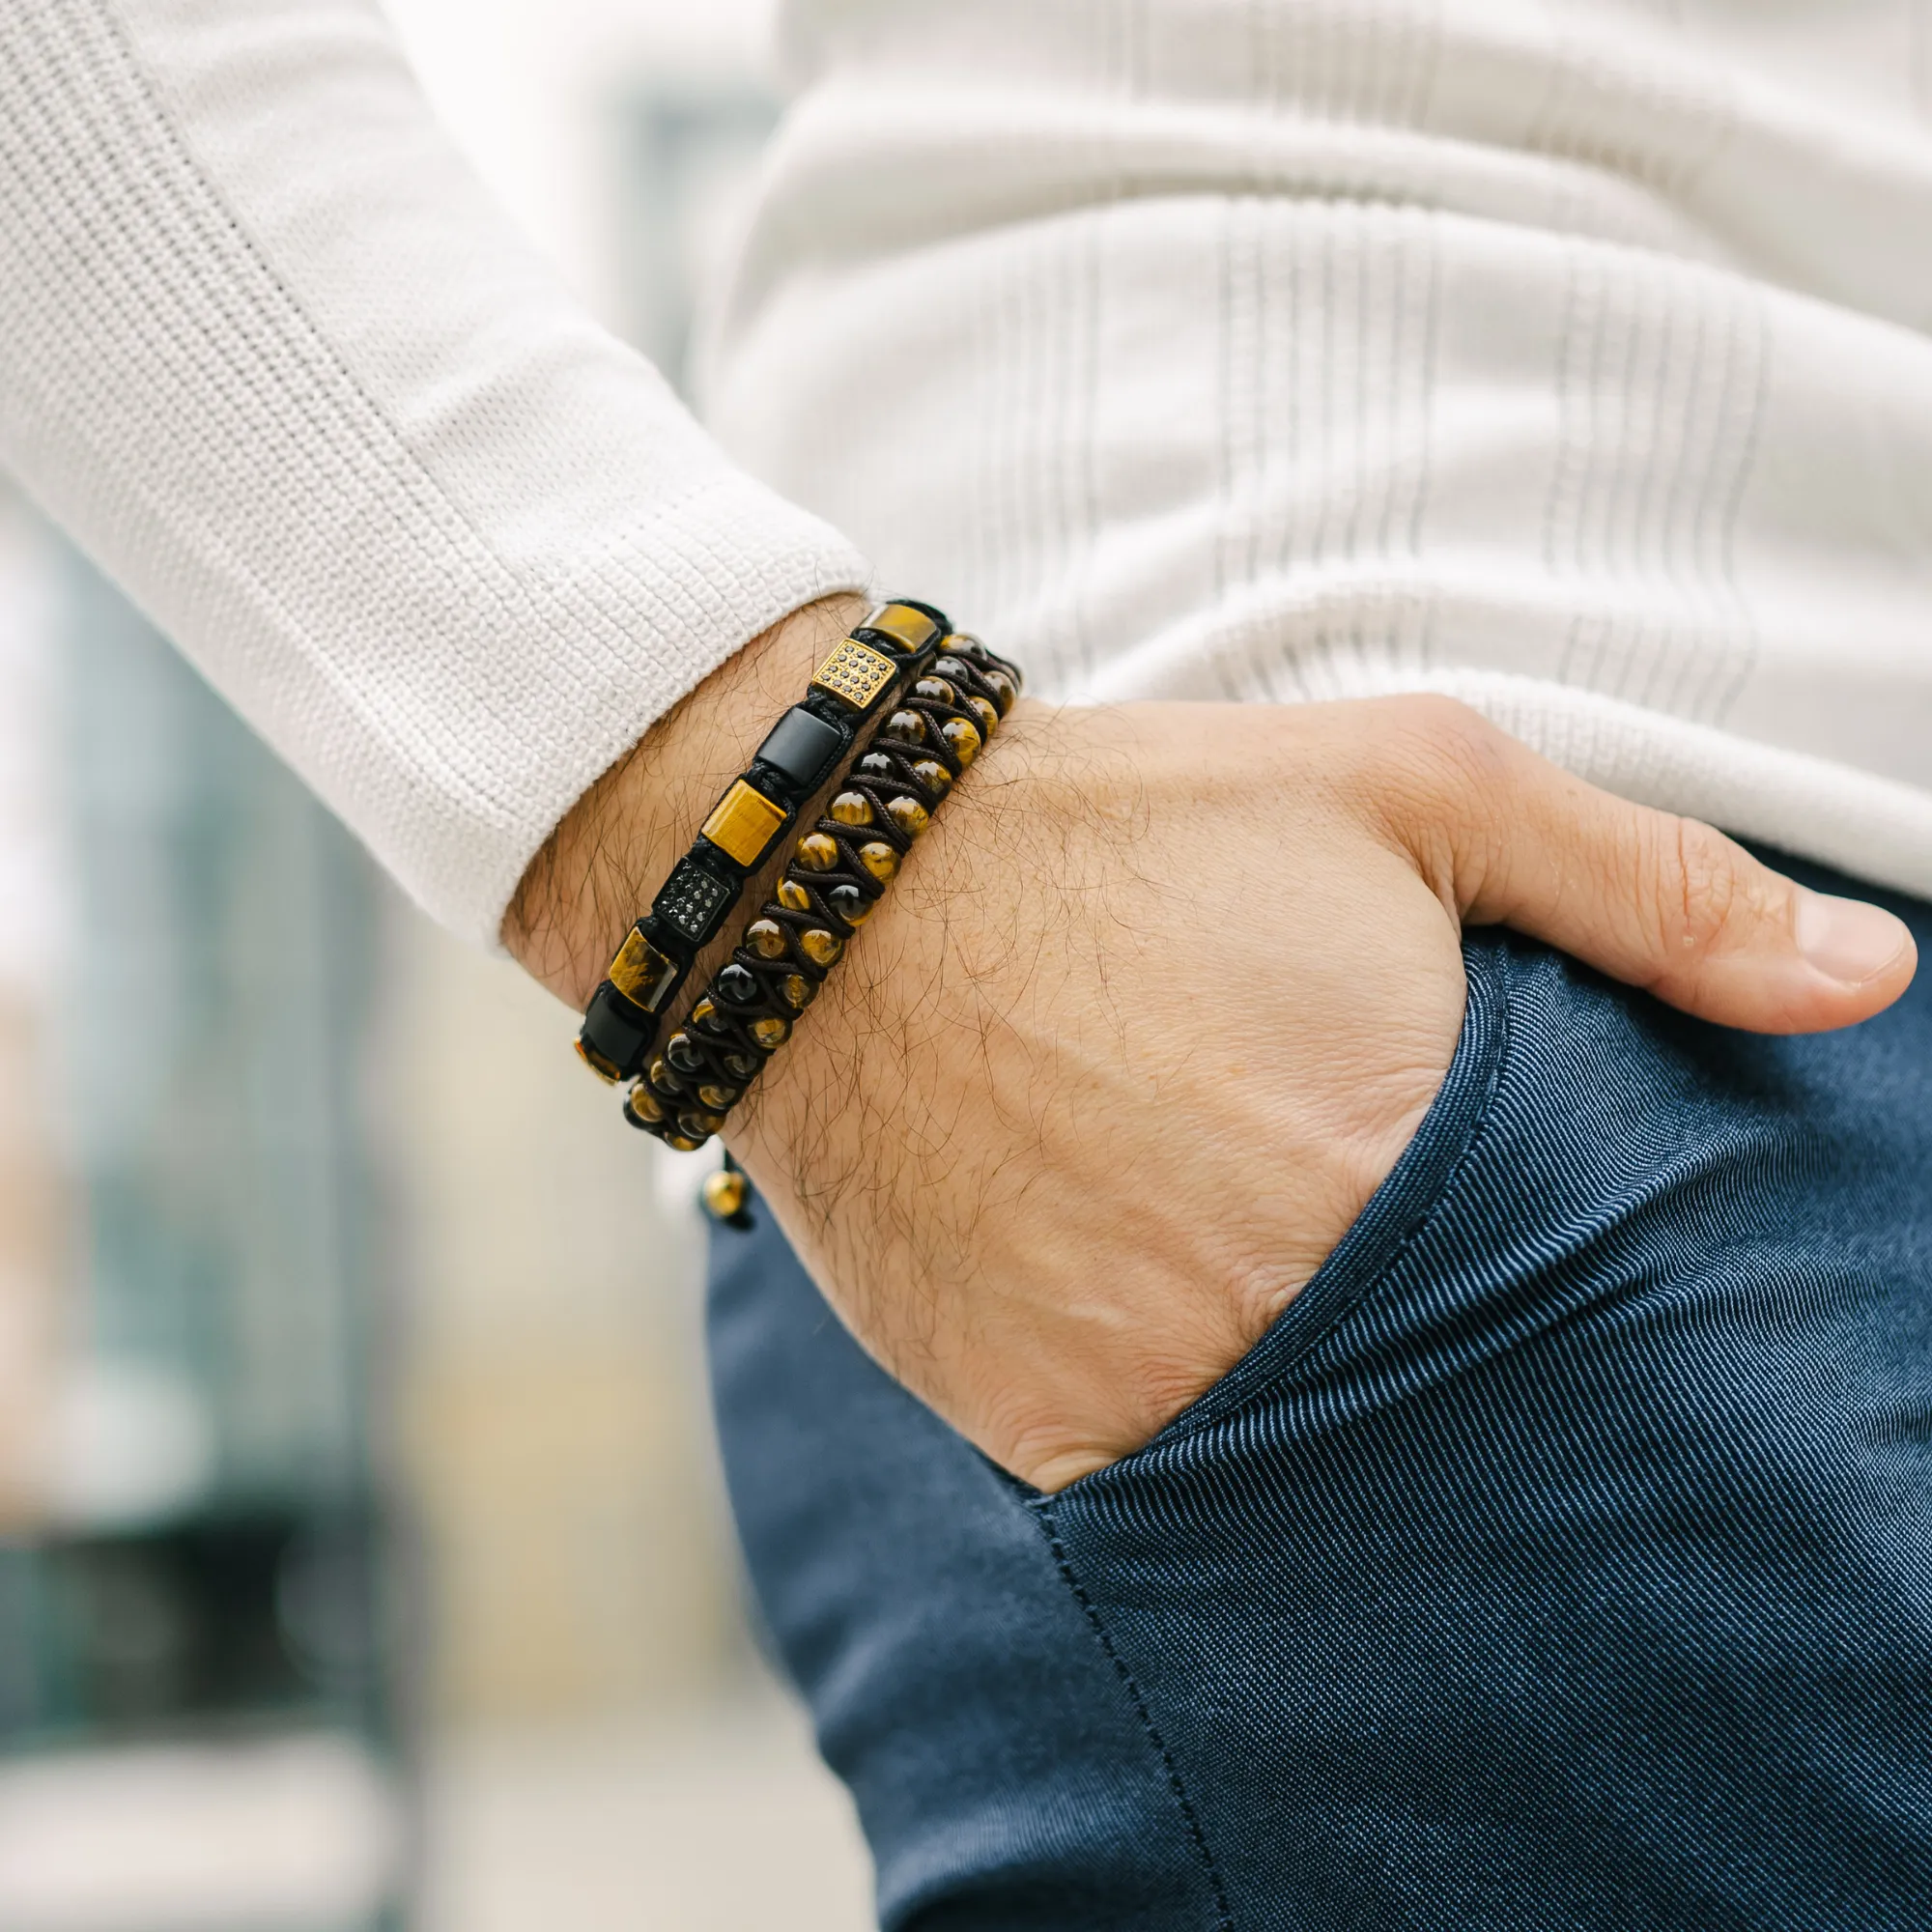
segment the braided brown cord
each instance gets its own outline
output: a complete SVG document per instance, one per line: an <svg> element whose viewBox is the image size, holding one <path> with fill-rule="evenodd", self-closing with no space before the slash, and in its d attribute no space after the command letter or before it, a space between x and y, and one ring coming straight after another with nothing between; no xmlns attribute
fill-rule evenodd
<svg viewBox="0 0 1932 1932"><path fill-rule="evenodd" d="M681 1151L695 1151L715 1133L809 1006L953 785L1011 708L1020 688L1019 672L969 636L955 634L885 721L833 795L826 815L799 838L774 895L740 934L740 944L629 1094L624 1110L628 1122Z"/></svg>

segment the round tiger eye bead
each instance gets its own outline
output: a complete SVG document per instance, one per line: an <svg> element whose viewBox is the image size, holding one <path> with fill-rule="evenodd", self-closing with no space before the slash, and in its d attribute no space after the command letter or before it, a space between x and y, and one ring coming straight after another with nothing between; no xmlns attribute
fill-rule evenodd
<svg viewBox="0 0 1932 1932"><path fill-rule="evenodd" d="M843 942L829 931L816 927L804 930L798 937L799 946L806 957L820 967L829 968L838 962L843 952Z"/></svg>
<svg viewBox="0 0 1932 1932"><path fill-rule="evenodd" d="M701 1194L704 1208L713 1218L722 1222L728 1222L743 1213L749 1197L749 1184L742 1173L732 1170L723 1170L707 1176L702 1185Z"/></svg>
<svg viewBox="0 0 1932 1932"><path fill-rule="evenodd" d="M769 1052L783 1044L789 1036L790 1022L781 1016L766 1016L752 1022L750 1030L757 1044Z"/></svg>
<svg viewBox="0 0 1932 1932"><path fill-rule="evenodd" d="M683 1072L696 1074L704 1071L704 1062L695 1042L688 1033L677 1032L667 1041L663 1057L674 1067Z"/></svg>
<svg viewBox="0 0 1932 1932"><path fill-rule="evenodd" d="M867 826L873 823L875 815L871 802L863 793L847 790L837 795L830 804L830 815L840 823L855 826Z"/></svg>
<svg viewBox="0 0 1932 1932"><path fill-rule="evenodd" d="M647 1076L648 1082L654 1089L673 1096L681 1096L686 1092L684 1085L671 1071L661 1056L652 1062Z"/></svg>
<svg viewBox="0 0 1932 1932"><path fill-rule="evenodd" d="M938 799L943 799L953 783L953 778L944 765L933 759L922 759L912 766L913 777Z"/></svg>
<svg viewBox="0 0 1932 1932"><path fill-rule="evenodd" d="M717 1009L713 1001L708 997L702 997L694 1008L689 1016L689 1024L702 1028L717 1015Z"/></svg>
<svg viewBox="0 0 1932 1932"><path fill-rule="evenodd" d="M787 976L781 983L780 992L785 1003L795 1010L802 1010L811 1003L817 989L813 982L801 974L795 973Z"/></svg>
<svg viewBox="0 0 1932 1932"><path fill-rule="evenodd" d="M922 698L940 703L950 705L957 703L957 695L953 686L941 677L929 676L918 680L914 688L915 695Z"/></svg>
<svg viewBox="0 0 1932 1932"><path fill-rule="evenodd" d="M642 1082L633 1087L628 1096L628 1107L641 1121L654 1123L664 1122L666 1112Z"/></svg>
<svg viewBox="0 0 1932 1932"><path fill-rule="evenodd" d="M828 871L836 868L839 861L838 847L831 837L822 833L812 833L798 840L796 851L798 862L809 869L816 871Z"/></svg>
<svg viewBox="0 0 1932 1932"><path fill-rule="evenodd" d="M894 774L894 762L890 755L877 752L869 752L859 762L858 770L866 775L875 777L888 777Z"/></svg>
<svg viewBox="0 0 1932 1932"><path fill-rule="evenodd" d="M827 905L846 925L857 928L869 917L874 904L856 885L842 884L831 889L826 895Z"/></svg>
<svg viewBox="0 0 1932 1932"><path fill-rule="evenodd" d="M942 730L943 737L962 768L970 765L982 747L983 740L975 724L963 719L954 719L947 722Z"/></svg>
<svg viewBox="0 0 1932 1932"><path fill-rule="evenodd" d="M742 1089L721 1086L715 1083L706 1083L697 1089L697 1098L708 1108L720 1113L727 1112L742 1095Z"/></svg>
<svg viewBox="0 0 1932 1932"><path fill-rule="evenodd" d="M889 718L885 729L891 736L920 745L925 741L927 729L925 718L916 711L902 709L894 712Z"/></svg>
<svg viewBox="0 0 1932 1932"><path fill-rule="evenodd" d="M964 701L964 708L972 712L979 721L983 736L989 739L1000 721L1000 712L990 699L977 696L969 696Z"/></svg>
<svg viewBox="0 0 1932 1932"><path fill-rule="evenodd" d="M930 825L930 815L925 808L910 797L898 796L890 801L887 808L888 813L895 825L909 838L918 838Z"/></svg>
<svg viewBox="0 0 1932 1932"><path fill-rule="evenodd" d="M745 942L761 957L775 960L785 956L788 951L785 929L772 920L761 919L754 922L746 929Z"/></svg>
<svg viewBox="0 0 1932 1932"><path fill-rule="evenodd" d="M663 1142L675 1151L683 1152L697 1151L703 1144L703 1137L692 1138L682 1133L667 1131L659 1135Z"/></svg>
<svg viewBox="0 0 1932 1932"><path fill-rule="evenodd" d="M802 884L790 879L783 879L779 884L776 895L779 904L788 910L802 913L810 911L810 898L807 890Z"/></svg>
<svg viewBox="0 0 1932 1932"><path fill-rule="evenodd" d="M895 875L900 864L899 855L889 845L877 840L867 842L859 849L860 861L870 874L882 882L890 882Z"/></svg>
<svg viewBox="0 0 1932 1932"><path fill-rule="evenodd" d="M762 988L756 976L741 963L732 961L721 970L715 982L716 989L721 996L734 1005L745 1006L755 1004L762 996Z"/></svg>
<svg viewBox="0 0 1932 1932"><path fill-rule="evenodd" d="M700 1141L721 1130L724 1123L724 1118L719 1114L693 1109L680 1112L676 1122L683 1131Z"/></svg>
<svg viewBox="0 0 1932 1932"><path fill-rule="evenodd" d="M964 679L968 674L968 667L956 657L947 656L937 660L932 667L932 672L937 677L953 680Z"/></svg>
<svg viewBox="0 0 1932 1932"><path fill-rule="evenodd" d="M1004 672L988 669L982 673L984 680L993 694L1002 717L1008 714L1016 700L1017 693L1010 679Z"/></svg>
<svg viewBox="0 0 1932 1932"><path fill-rule="evenodd" d="M742 1053L729 1053L722 1057L725 1070L742 1080L749 1080L756 1074L759 1064L754 1057Z"/></svg>

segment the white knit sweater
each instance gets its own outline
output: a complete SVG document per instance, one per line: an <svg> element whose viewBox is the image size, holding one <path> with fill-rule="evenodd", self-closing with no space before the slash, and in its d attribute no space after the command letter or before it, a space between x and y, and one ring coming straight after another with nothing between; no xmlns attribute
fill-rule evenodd
<svg viewBox="0 0 1932 1932"><path fill-rule="evenodd" d="M710 410L735 469L639 363L591 326L516 243L440 140L366 0L30 0L0 26L0 452L438 915L486 938L526 859L585 782L714 663L789 607L866 575L838 527L865 545L890 581L967 612L1056 695L1308 698L1421 686L1455 691L1591 779L1917 891L1932 888L1932 0L796 0L789 27L804 84L709 339Z"/></svg>

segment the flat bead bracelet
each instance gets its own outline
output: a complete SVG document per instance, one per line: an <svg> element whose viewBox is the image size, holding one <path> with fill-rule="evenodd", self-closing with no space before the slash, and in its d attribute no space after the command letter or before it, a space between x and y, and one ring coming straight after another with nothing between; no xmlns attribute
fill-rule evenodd
<svg viewBox="0 0 1932 1932"><path fill-rule="evenodd" d="M664 1013L679 994L694 962L735 912L748 883L793 826L799 810L822 789L866 724L892 702L930 662L951 628L942 612L907 599L877 606L818 666L804 700L784 714L705 820L692 847L671 870L645 916L637 921L587 1007L576 1049L585 1065L609 1084L635 1077L648 1062Z"/></svg>
<svg viewBox="0 0 1932 1932"><path fill-rule="evenodd" d="M740 944L629 1092L623 1110L628 1122L680 1151L695 1151L724 1126L725 1118L789 1034L901 867L903 858L1015 701L1021 685L1018 671L969 636L952 635L928 668L902 696L844 778L818 825L801 838L773 896L743 931Z"/></svg>

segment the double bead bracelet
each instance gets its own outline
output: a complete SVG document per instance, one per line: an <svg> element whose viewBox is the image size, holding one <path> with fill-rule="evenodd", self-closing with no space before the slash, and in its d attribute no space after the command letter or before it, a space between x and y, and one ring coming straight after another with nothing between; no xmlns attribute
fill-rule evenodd
<svg viewBox="0 0 1932 1932"><path fill-rule="evenodd" d="M704 822L696 840L627 938L587 1009L578 1052L603 1079L634 1081L623 1107L626 1120L679 1151L695 1151L715 1133L814 997L946 797L1010 709L1021 688L1018 671L926 606L903 600L876 608L817 668L805 700L785 714ZM733 953L657 1051L658 1033L698 955L725 926L745 890L813 795L835 788L825 814L798 842L772 897L744 928Z"/></svg>

